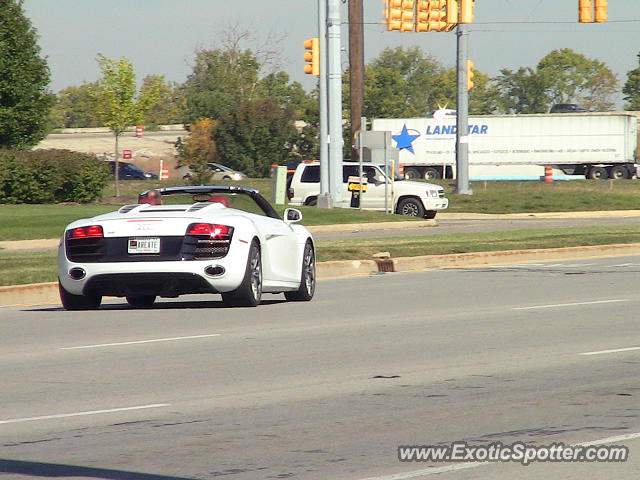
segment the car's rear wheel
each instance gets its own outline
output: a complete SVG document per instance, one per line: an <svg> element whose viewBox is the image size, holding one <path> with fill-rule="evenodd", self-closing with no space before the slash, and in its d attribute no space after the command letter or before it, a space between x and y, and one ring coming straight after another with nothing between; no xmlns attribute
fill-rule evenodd
<svg viewBox="0 0 640 480"><path fill-rule="evenodd" d="M260 246L255 239L250 246L244 278L240 286L234 291L222 294L224 303L230 306L236 306L255 307L260 303L262 292L262 270Z"/></svg>
<svg viewBox="0 0 640 480"><path fill-rule="evenodd" d="M299 288L295 291L284 292L285 298L289 301L310 301L314 295L316 282L315 259L315 253L311 241L307 241L304 251L302 264L301 281Z"/></svg>
<svg viewBox="0 0 640 480"><path fill-rule="evenodd" d="M62 305L66 310L94 310L99 308L102 298L100 295L76 295L66 291L59 281L59 292Z"/></svg>
<svg viewBox="0 0 640 480"><path fill-rule="evenodd" d="M131 307L138 308L147 308L151 307L154 303L156 299L156 295L129 295L131 296L126 296L126 300Z"/></svg>

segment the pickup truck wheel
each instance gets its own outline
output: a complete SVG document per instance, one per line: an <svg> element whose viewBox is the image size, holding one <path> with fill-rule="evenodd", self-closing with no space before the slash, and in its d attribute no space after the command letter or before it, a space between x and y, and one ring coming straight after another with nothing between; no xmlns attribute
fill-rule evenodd
<svg viewBox="0 0 640 480"><path fill-rule="evenodd" d="M397 212L402 215L416 217L422 217L425 215L425 211L421 201L418 199L409 197L403 199L398 203Z"/></svg>
<svg viewBox="0 0 640 480"><path fill-rule="evenodd" d="M313 196L314 197L310 197L305 201L305 205L308 206L316 206L317 204L317 197Z"/></svg>
<svg viewBox="0 0 640 480"><path fill-rule="evenodd" d="M423 178L426 180L431 180L438 179L442 178L440 173L437 169L433 168L426 168L424 172Z"/></svg>
<svg viewBox="0 0 640 480"><path fill-rule="evenodd" d="M436 217L437 211L432 210L430 211L426 211L424 215L424 218L427 219L433 219Z"/></svg>
<svg viewBox="0 0 640 480"><path fill-rule="evenodd" d="M404 174L404 178L407 180L413 180L417 179L421 177L421 175L419 171L413 168L410 168L405 170Z"/></svg>

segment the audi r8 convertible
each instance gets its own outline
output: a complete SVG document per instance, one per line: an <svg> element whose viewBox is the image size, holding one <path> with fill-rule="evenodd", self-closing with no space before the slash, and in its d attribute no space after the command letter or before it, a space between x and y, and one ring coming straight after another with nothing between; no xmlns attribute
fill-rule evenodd
<svg viewBox="0 0 640 480"><path fill-rule="evenodd" d="M158 297L176 297L183 294L220 293L225 303L234 306L257 306L263 293L283 293L289 301L310 301L315 291L315 255L313 238L306 228L296 224L302 217L300 210L288 208L281 219L271 205L255 189L233 186L187 186L149 190L140 194L138 204L126 205L115 212L73 222L65 228L59 251L59 288L62 305L69 310L97 309L103 296L125 297L131 307L150 307ZM189 201L178 200L186 195Z"/></svg>

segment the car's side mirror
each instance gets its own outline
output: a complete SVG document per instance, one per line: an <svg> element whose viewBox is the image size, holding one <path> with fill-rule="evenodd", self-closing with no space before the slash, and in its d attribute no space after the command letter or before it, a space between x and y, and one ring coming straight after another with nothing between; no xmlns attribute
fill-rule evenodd
<svg viewBox="0 0 640 480"><path fill-rule="evenodd" d="M285 222L290 223L294 223L298 222L302 219L302 215L301 211L293 208L287 208L284 213L283 219L284 217Z"/></svg>

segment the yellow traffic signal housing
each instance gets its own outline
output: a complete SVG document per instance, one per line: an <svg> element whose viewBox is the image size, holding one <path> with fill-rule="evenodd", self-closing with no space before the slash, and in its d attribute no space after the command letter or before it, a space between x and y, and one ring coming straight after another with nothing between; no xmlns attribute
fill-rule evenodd
<svg viewBox="0 0 640 480"><path fill-rule="evenodd" d="M601 23L606 22L608 18L607 9L607 0L595 0L595 22Z"/></svg>
<svg viewBox="0 0 640 480"><path fill-rule="evenodd" d="M396 30L402 32L414 30L415 23L414 6L414 0L387 0L386 17L387 30L392 31Z"/></svg>
<svg viewBox="0 0 640 480"><path fill-rule="evenodd" d="M459 23L465 24L469 24L473 23L474 17L473 11L474 11L474 0L460 0L460 14Z"/></svg>
<svg viewBox="0 0 640 480"><path fill-rule="evenodd" d="M601 23L606 22L608 18L607 7L607 0L579 0L579 23L589 23L596 22Z"/></svg>
<svg viewBox="0 0 640 480"><path fill-rule="evenodd" d="M447 4L447 0L419 0L417 6L417 16L416 31L420 32L429 31L443 31L447 26L446 16L447 12L445 9Z"/></svg>
<svg viewBox="0 0 640 480"><path fill-rule="evenodd" d="M304 41L304 49L305 47L304 59L306 63L304 67L304 73L316 76L320 76L320 57L319 38L315 37Z"/></svg>
<svg viewBox="0 0 640 480"><path fill-rule="evenodd" d="M447 0L446 5L446 19L448 24L453 25L458 24L458 0Z"/></svg>
<svg viewBox="0 0 640 480"><path fill-rule="evenodd" d="M592 11L592 0L579 0L579 23L589 23L593 22Z"/></svg>
<svg viewBox="0 0 640 480"><path fill-rule="evenodd" d="M472 61L471 60L467 60L467 90L469 91L473 89L474 87L473 76L474 78L474 65Z"/></svg>

